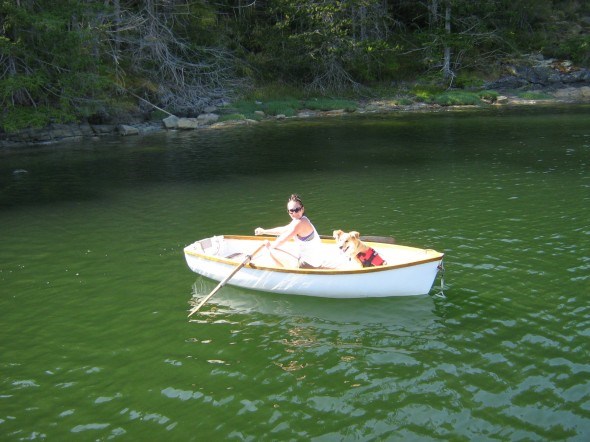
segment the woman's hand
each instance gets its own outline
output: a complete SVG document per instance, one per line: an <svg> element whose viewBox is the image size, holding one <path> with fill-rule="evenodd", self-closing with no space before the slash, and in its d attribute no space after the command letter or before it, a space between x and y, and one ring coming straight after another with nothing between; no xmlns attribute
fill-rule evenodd
<svg viewBox="0 0 590 442"><path fill-rule="evenodd" d="M255 229L255 235L260 236L258 235L263 235L265 231L263 228L259 227Z"/></svg>

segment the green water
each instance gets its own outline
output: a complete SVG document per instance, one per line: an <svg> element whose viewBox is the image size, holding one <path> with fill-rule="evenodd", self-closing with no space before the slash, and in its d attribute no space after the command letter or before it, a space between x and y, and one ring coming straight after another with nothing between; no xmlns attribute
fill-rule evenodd
<svg viewBox="0 0 590 442"><path fill-rule="evenodd" d="M0 440L402 440L590 440L590 107L577 107L355 117L271 123L232 129L110 139L0 154ZM185 317L192 301L209 293L216 285L190 272L182 254L183 246L203 237L224 233L251 234L256 227L286 224L285 201L292 192L301 193L309 216L322 234L338 228L394 237L400 243L445 251L444 298L440 297L440 278L429 296L349 301L273 295L225 287L190 321Z"/></svg>

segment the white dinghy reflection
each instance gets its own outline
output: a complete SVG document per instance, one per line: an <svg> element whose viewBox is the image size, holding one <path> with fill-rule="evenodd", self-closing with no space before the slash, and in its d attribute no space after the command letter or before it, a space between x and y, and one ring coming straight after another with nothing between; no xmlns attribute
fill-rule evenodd
<svg viewBox="0 0 590 442"><path fill-rule="evenodd" d="M277 316L282 319L293 318L338 324L352 324L363 326L391 327L408 331L423 330L432 326L440 320L440 315L436 311L437 307L434 298L428 295L390 298L367 298L339 299L284 296L251 290L233 286L225 286L223 291L209 301L206 307L201 310L198 319L192 319L191 322L209 322L223 318L230 321L234 315L251 315L254 319L263 316ZM199 277L192 286L191 308L195 305L216 286L216 282L204 277Z"/></svg>

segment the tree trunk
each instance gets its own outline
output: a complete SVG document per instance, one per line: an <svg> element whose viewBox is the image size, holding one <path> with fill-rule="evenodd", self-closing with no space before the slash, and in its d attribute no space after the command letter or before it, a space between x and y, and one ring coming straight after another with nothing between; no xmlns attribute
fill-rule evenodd
<svg viewBox="0 0 590 442"><path fill-rule="evenodd" d="M119 0L113 0L113 4L115 17L114 16L115 34L115 51L118 60L118 58L120 51L120 40L119 33L121 26L121 8Z"/></svg>
<svg viewBox="0 0 590 442"><path fill-rule="evenodd" d="M449 45L448 41L447 41L444 48L443 71L443 76L445 80L452 79L454 75L451 69L451 48ZM451 6L448 1L445 6L445 32L448 38L451 33Z"/></svg>
<svg viewBox="0 0 590 442"><path fill-rule="evenodd" d="M366 7L367 6L364 5L360 6L360 29L361 29L360 33L360 37L361 41L363 41L367 39L366 25L367 18L367 14Z"/></svg>
<svg viewBox="0 0 590 442"><path fill-rule="evenodd" d="M439 19L438 6L439 8L439 0L429 0L428 6L429 20L429 26L431 29L435 29L437 27Z"/></svg>

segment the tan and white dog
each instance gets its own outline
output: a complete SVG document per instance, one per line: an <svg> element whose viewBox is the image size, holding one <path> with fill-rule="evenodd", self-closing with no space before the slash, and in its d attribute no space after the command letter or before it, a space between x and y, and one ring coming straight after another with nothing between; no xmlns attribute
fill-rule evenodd
<svg viewBox="0 0 590 442"><path fill-rule="evenodd" d="M353 231L347 233L340 230L336 230L332 233L337 245L342 252L352 261L358 263L359 266L364 267L382 266L387 264L383 259L373 248L369 247L361 241L359 232Z"/></svg>

